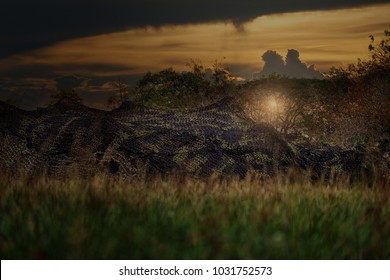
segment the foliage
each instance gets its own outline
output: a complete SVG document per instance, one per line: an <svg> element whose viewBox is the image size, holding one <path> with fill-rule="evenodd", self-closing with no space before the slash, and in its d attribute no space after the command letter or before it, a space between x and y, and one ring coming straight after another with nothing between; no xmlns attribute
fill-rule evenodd
<svg viewBox="0 0 390 280"><path fill-rule="evenodd" d="M368 47L371 56L370 60L363 60L359 59L356 64L351 64L346 68L332 68L328 76L341 91L342 97L337 108L339 119L342 125L339 130L349 131L354 132L347 138L356 137L363 138L366 143L375 142L382 135L390 136L390 39L390 32L385 29L383 38L376 45L374 36L370 36L371 42Z"/></svg>
<svg viewBox="0 0 390 280"><path fill-rule="evenodd" d="M215 60L211 68L206 68L200 61L190 60L187 64L191 71L178 72L171 68L166 69L154 74L149 72L139 81L135 90L136 94L140 97L139 102L145 106L156 108L186 108L208 104L221 98L229 91L229 87L232 86L232 75L229 69L225 68L221 61Z"/></svg>
<svg viewBox="0 0 390 280"><path fill-rule="evenodd" d="M321 184L314 188L304 179L279 177L272 181L262 181L255 175L248 176L244 181L234 178L197 180L176 174L166 178L157 177L146 181L133 180L129 181L113 180L101 175L91 180L73 179L65 181L54 180L43 177L35 180L1 180L0 185L0 210L2 214L0 222L0 259L390 259L389 221L390 207L389 194L378 189L371 190L359 188L358 184L351 188L345 187L341 180L335 188L327 188Z"/></svg>
<svg viewBox="0 0 390 280"><path fill-rule="evenodd" d="M60 90L57 92L51 95L51 97L54 101L53 100L54 103L63 104L82 104L82 99L79 93L74 89L69 89L67 90Z"/></svg>
<svg viewBox="0 0 390 280"><path fill-rule="evenodd" d="M231 81L233 77L230 69L223 66L222 61L218 60L215 60L212 65L212 75L214 83L217 87L221 87L225 86Z"/></svg>
<svg viewBox="0 0 390 280"><path fill-rule="evenodd" d="M328 90L331 84L326 80L298 79L292 79L280 76L271 76L253 82L243 86L242 90L243 94L247 95L246 108L247 113L255 122L266 122L270 123L280 132L286 136L301 135L314 139L323 139L328 128L327 127L332 117L327 115L329 105L328 98Z"/></svg>
<svg viewBox="0 0 390 280"><path fill-rule="evenodd" d="M246 107L248 114L252 119L270 123L282 133L288 137L297 136L304 136L309 140L314 140L346 147L355 147L362 144L374 149L377 142L384 137L390 137L390 31L384 31L385 37L377 43L374 37L370 36L371 41L369 48L371 59L366 61L359 59L356 64L351 64L346 68L332 68L326 80L319 81L304 79L290 79L276 75L249 83L244 86L244 92L247 96Z"/></svg>
<svg viewBox="0 0 390 280"><path fill-rule="evenodd" d="M376 45L374 45L375 41L374 35L370 35L371 42L368 48L372 55L372 60L377 67L390 68L390 33L389 29L384 31L384 35L385 37Z"/></svg>
<svg viewBox="0 0 390 280"><path fill-rule="evenodd" d="M112 86L114 93L108 98L107 102L107 106L111 109L117 108L122 104L127 101L129 101L129 98L128 85L122 82L120 78L117 79L119 80L111 82L110 85Z"/></svg>
<svg viewBox="0 0 390 280"><path fill-rule="evenodd" d="M204 79L203 75L198 72L187 72L179 73L170 68L155 74L147 73L138 83L136 89L140 96L142 104L151 107L169 107L184 107L190 99L201 98L206 94L210 85L208 81Z"/></svg>
<svg viewBox="0 0 390 280"><path fill-rule="evenodd" d="M201 77L203 80L206 76L206 70L201 61L193 60L195 59L190 59L190 61L186 63L186 66L190 68L191 72L196 76Z"/></svg>
<svg viewBox="0 0 390 280"><path fill-rule="evenodd" d="M156 74L148 73L140 80L134 92L139 98L137 102L152 108L187 108L209 103L228 95L234 96L198 110L158 110L138 107L130 113L125 110L115 110L112 114L86 108L59 113L49 108L30 113L9 106L2 108L0 138L3 144L0 148L2 169L0 185L0 256L4 259L50 258L55 259L232 259L390 259L389 221L390 209L388 172L390 165L390 127L389 32L385 30L385 37L377 45L373 36L369 48L372 57L367 61L361 60L345 68L333 68L327 80L291 79L277 75L240 85L232 84L232 73L216 60L211 70L194 60L188 63L190 71L180 73L168 68ZM113 84L112 107L117 107L129 99L126 85L119 80ZM81 98L75 90L57 92L53 97L59 104L81 104ZM54 166L53 177L36 175L41 171L51 175L45 164ZM199 180L199 170L210 176ZM58 180L65 170L67 180ZM243 106L247 112L244 117L239 106ZM271 124L279 133L268 125L255 123L264 122ZM278 172L277 165L287 166ZM147 172L147 167L160 172ZM182 167L186 176L177 170Z"/></svg>

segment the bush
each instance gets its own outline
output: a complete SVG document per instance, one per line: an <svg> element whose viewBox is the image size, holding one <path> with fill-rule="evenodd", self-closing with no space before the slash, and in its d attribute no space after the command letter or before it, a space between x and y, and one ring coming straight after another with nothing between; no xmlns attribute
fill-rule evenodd
<svg viewBox="0 0 390 280"><path fill-rule="evenodd" d="M390 131L390 34L389 30L385 30L383 39L377 44L374 36L370 36L371 42L368 47L371 57L368 61L359 59L356 63L348 65L346 68L332 68L329 74L331 80L342 95L342 99L337 108L339 119L344 125L340 125L340 130L346 131L350 131L355 138L358 133L360 138L364 138L368 144L373 144L384 134L389 135Z"/></svg>
<svg viewBox="0 0 390 280"><path fill-rule="evenodd" d="M186 108L208 104L222 98L228 93L230 89L235 87L233 83L233 78L230 70L224 67L220 61L216 60L211 67L206 69L201 63L191 60L187 65L191 71L177 72L171 68L166 69L154 74L149 72L139 81L135 90L135 94L139 96L139 102L145 106L156 108Z"/></svg>
<svg viewBox="0 0 390 280"><path fill-rule="evenodd" d="M51 95L51 98L54 100L53 103L58 104L68 104L66 105L75 104L82 104L82 99L79 93L74 89L71 89L67 90L61 90Z"/></svg>
<svg viewBox="0 0 390 280"><path fill-rule="evenodd" d="M137 83L136 91L140 97L140 102L144 105L149 107L166 108L176 108L184 107L190 103L194 102L197 99L202 98L206 95L210 88L210 83L202 76L192 72L185 72L179 73L170 68L155 74L148 73Z"/></svg>

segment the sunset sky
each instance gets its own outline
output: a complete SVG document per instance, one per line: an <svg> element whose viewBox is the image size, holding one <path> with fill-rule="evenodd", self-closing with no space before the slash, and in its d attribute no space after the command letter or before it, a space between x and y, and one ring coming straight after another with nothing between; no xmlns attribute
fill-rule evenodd
<svg viewBox="0 0 390 280"><path fill-rule="evenodd" d="M385 29L390 29L390 1L311 1L307 0L287 1L224 1L220 0L198 1L161 1L157 0L131 1L120 0L108 1L51 1L43 0L31 1L16 0L1 5L0 22L3 37L0 47L0 100L9 100L24 108L30 109L47 104L50 94L60 88L78 88L89 106L102 107L111 91L108 83L120 76L126 83L133 84L148 71L154 72L170 67L180 71L186 70L186 63L191 59L199 60L206 66L216 59L223 59L225 65L231 68L235 76L249 79L263 68L262 54L268 50L274 50L284 56L289 48L298 50L302 61L309 65L313 63L318 71L327 72L331 66L341 66L355 61L359 58L368 58L369 35L373 34L379 39Z"/></svg>

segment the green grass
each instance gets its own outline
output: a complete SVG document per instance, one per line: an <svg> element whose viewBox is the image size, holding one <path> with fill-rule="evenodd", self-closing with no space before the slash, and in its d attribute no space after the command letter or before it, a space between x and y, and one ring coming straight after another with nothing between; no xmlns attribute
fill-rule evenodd
<svg viewBox="0 0 390 280"><path fill-rule="evenodd" d="M279 180L265 182L252 175L243 180L233 178L222 180L211 178L205 180L171 177L163 179L159 177L147 181L107 179L104 175L90 180L75 179L65 182L44 178L35 181L2 179L0 183L0 259L33 259L37 258L52 259L390 259L390 205L389 194L383 190L341 185L329 188L321 185L313 186L306 183L283 183Z"/></svg>

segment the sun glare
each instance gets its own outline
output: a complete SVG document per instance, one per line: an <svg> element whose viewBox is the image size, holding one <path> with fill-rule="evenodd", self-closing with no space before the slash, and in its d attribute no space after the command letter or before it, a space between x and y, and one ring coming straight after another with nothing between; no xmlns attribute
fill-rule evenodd
<svg viewBox="0 0 390 280"><path fill-rule="evenodd" d="M268 102L268 106L270 110L270 111L275 112L276 112L278 108L278 104L275 98L272 97Z"/></svg>

